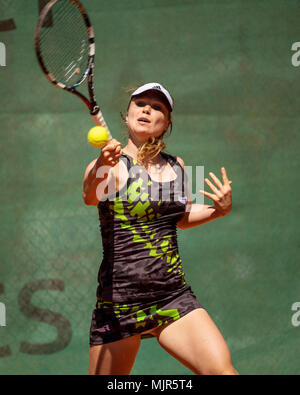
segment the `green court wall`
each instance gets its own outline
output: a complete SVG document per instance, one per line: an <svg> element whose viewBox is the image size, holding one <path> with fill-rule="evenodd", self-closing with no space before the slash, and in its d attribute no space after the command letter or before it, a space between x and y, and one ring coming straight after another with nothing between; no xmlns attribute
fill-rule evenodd
<svg viewBox="0 0 300 395"><path fill-rule="evenodd" d="M192 229L178 231L178 243L186 278L200 302L207 310L221 331L230 349L234 365L241 374L300 374L300 319L296 313L300 307L299 244L299 91L300 69L296 50L292 50L293 43L300 42L300 0L81 0L91 17L96 36L96 95L114 137L125 144L126 131L119 112L126 113L128 98L127 88L153 81L160 82L169 89L175 101L172 134L166 138L167 152L181 157L194 171L191 183L196 195L195 166L204 166L205 177L211 170L221 179L221 166L225 167L232 184L233 209L227 216ZM0 230L0 301L5 307L5 326L0 326L0 374L87 374L90 319L96 300L97 274L102 257L97 207L85 206L81 195L84 170L88 163L98 156L99 151L88 144L86 136L93 123L84 105L75 97L52 86L43 75L36 60L33 43L34 30L39 10L39 1L0 0L0 40L6 47L6 66L0 66L0 131L1 135L0 198L1 223ZM193 374L161 348L155 339L144 339L131 374Z"/></svg>

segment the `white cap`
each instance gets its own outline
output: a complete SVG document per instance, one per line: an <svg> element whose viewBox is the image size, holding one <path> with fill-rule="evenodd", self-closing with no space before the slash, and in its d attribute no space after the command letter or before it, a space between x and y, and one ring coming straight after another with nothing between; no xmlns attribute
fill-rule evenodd
<svg viewBox="0 0 300 395"><path fill-rule="evenodd" d="M167 90L160 84L155 82L151 83L148 83L144 85L143 85L137 89L132 93L131 97L138 95L146 91L151 90L156 90L161 92L166 98L171 108L171 112L173 109L173 101L171 96Z"/></svg>

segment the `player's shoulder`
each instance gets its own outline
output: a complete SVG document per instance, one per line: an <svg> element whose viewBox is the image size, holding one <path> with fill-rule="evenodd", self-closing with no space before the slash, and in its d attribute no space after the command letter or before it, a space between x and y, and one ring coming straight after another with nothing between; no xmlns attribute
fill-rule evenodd
<svg viewBox="0 0 300 395"><path fill-rule="evenodd" d="M181 157L177 156L176 155L176 159L183 168L184 168L185 165L183 159Z"/></svg>
<svg viewBox="0 0 300 395"><path fill-rule="evenodd" d="M180 165L180 166L184 168L184 162L182 158L178 156L175 156L165 152L161 152L162 155L170 162L174 165L177 161Z"/></svg>
<svg viewBox="0 0 300 395"><path fill-rule="evenodd" d="M172 155L168 153L162 152L161 152L165 157L169 163L173 166L177 164L177 165L179 165L183 170L185 165L183 159L181 157Z"/></svg>
<svg viewBox="0 0 300 395"><path fill-rule="evenodd" d="M84 178L86 178L91 170L95 165L96 161L97 163L97 158L95 159L88 164L85 170Z"/></svg>

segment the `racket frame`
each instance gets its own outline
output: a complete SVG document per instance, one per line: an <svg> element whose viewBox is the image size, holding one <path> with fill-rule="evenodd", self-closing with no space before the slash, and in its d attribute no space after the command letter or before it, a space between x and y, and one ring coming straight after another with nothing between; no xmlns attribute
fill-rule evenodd
<svg viewBox="0 0 300 395"><path fill-rule="evenodd" d="M80 11L85 23L88 36L89 48L89 54L86 68L84 72L76 83L70 86L57 81L48 70L43 60L40 47L40 33L47 15L54 5L61 0L52 0L46 4L40 13L35 31L34 38L35 51L37 56L38 61L47 79L53 84L59 88L72 93L82 100L88 108L96 125L102 126L109 130L99 106L97 105L94 88L94 71L95 49L95 38L93 28L87 13L81 3L77 0L63 0L73 3ZM82 84L87 78L88 90L90 99L75 89Z"/></svg>

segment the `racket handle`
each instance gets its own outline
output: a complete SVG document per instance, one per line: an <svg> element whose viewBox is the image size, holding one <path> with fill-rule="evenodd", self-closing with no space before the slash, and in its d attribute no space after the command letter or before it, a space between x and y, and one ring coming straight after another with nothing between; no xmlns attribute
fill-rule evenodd
<svg viewBox="0 0 300 395"><path fill-rule="evenodd" d="M94 122L97 126L102 126L106 128L109 133L109 139L112 139L112 136L104 119L102 112L99 110L96 114L92 115Z"/></svg>

